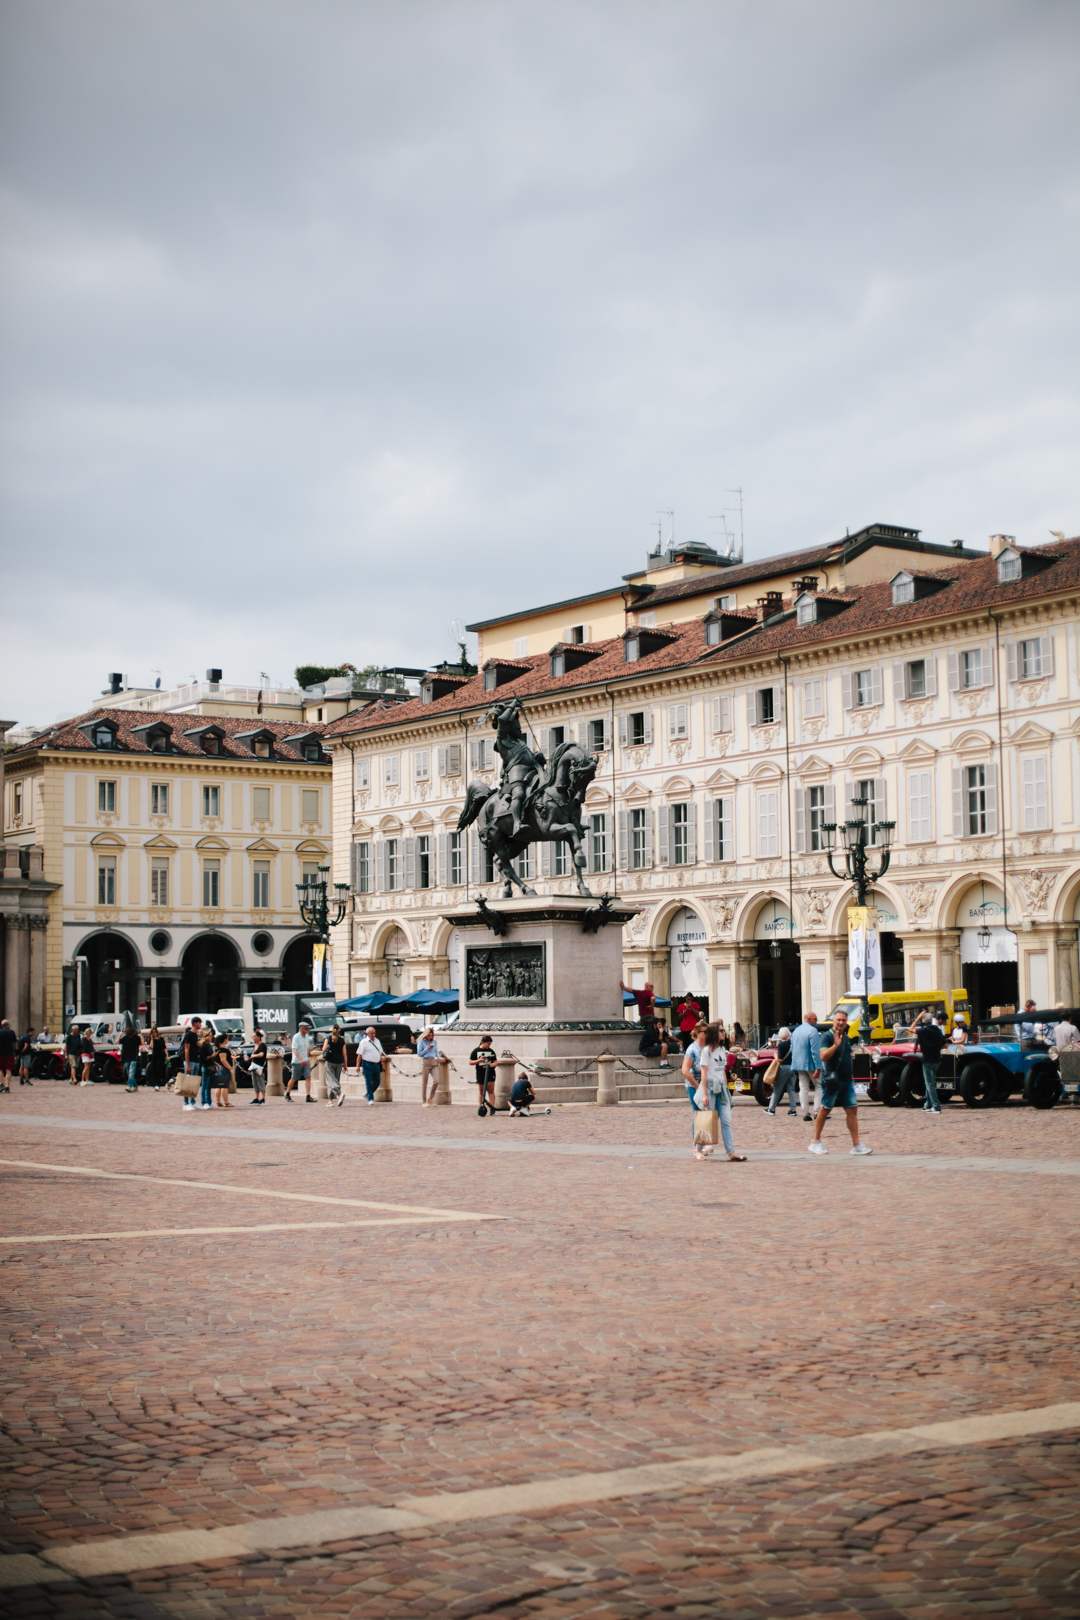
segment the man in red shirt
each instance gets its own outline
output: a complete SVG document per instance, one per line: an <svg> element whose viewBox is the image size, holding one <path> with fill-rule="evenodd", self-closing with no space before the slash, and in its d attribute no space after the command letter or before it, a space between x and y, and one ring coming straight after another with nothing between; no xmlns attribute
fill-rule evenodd
<svg viewBox="0 0 1080 1620"><path fill-rule="evenodd" d="M655 1002L654 987L652 983L648 981L641 990L627 986L620 980L620 988L625 993L632 994L637 1004L640 1022L644 1023L653 1019L655 1015Z"/></svg>

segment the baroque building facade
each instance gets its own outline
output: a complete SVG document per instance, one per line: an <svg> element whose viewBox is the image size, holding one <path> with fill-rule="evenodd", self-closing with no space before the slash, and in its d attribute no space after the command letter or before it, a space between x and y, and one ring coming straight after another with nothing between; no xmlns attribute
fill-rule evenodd
<svg viewBox="0 0 1080 1620"><path fill-rule="evenodd" d="M558 642L536 655L490 658L471 680L432 673L417 699L392 707L375 704L326 728L333 761L334 877L353 889L352 916L335 933L338 993L455 985L456 955L446 908L501 893L473 829L455 831L468 780L497 782L489 704L518 694L538 749L578 739L600 757L584 808L591 885L640 905L624 934L624 979L676 994L692 989L713 1015L751 1027L789 1020L808 1006L824 1016L847 987L846 885L830 873L822 824L850 819L852 798L868 799L873 820L895 822L890 868L877 885L885 990L968 988L979 1011L1031 995L1038 1003L1077 1003L1077 930L1080 899L1080 641L1080 540L1022 549L997 536L989 556L909 559L887 579L830 589L805 576L749 609L717 610L662 626L642 625L628 612L622 634L586 644ZM543 844L519 868L539 893L570 892L561 847Z"/></svg>
<svg viewBox="0 0 1080 1620"><path fill-rule="evenodd" d="M106 704L44 730L6 756L3 789L5 874L21 873L35 892L21 906L38 918L25 963L13 961L5 976L5 1016L26 1002L26 1019L60 1030L74 1014L143 1009L143 1019L169 1024L182 1012L203 1012L238 1003L246 990L310 987L312 945L299 916L295 885L331 862L330 761L322 746L323 725L219 712L129 710Z"/></svg>

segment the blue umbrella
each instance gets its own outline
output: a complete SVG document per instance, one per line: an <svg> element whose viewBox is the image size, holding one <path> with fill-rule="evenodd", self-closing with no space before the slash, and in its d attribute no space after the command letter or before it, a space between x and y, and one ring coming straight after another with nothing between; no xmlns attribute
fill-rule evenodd
<svg viewBox="0 0 1080 1620"><path fill-rule="evenodd" d="M451 989L425 989L418 990L406 998L411 1008L416 1010L433 1009L449 1011L456 1010L459 1005L458 991Z"/></svg>
<svg viewBox="0 0 1080 1620"><path fill-rule="evenodd" d="M636 998L630 993L623 991L623 1002L624 1006L636 1004ZM657 1007L667 1007L671 1006L671 1001L667 999L659 997L654 997L654 1002Z"/></svg>
<svg viewBox="0 0 1080 1620"><path fill-rule="evenodd" d="M357 1012L366 1013L383 1009L389 1004L398 1004L403 999L392 996L385 992L377 991L336 1003L339 1011Z"/></svg>

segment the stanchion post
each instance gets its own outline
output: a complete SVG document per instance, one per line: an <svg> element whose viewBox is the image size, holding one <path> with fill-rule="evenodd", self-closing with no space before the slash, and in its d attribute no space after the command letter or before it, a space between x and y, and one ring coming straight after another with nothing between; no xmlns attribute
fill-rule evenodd
<svg viewBox="0 0 1080 1620"><path fill-rule="evenodd" d="M281 1052L269 1051L267 1058L267 1081L266 1092L268 1096L280 1097L284 1095L283 1075L283 1057Z"/></svg>
<svg viewBox="0 0 1080 1620"><path fill-rule="evenodd" d="M596 1101L598 1105L614 1105L619 1101L615 1075L615 1058L613 1054L603 1053L598 1056L597 1061L598 1080Z"/></svg>
<svg viewBox="0 0 1080 1620"><path fill-rule="evenodd" d="M312 1067L312 1093L317 1101L324 1102L328 1100L328 1094L326 1082L325 1063L322 1056L317 1056L314 1060Z"/></svg>
<svg viewBox="0 0 1080 1620"><path fill-rule="evenodd" d="M443 1055L437 1061L438 1078L434 1094L430 1100L436 1105L443 1106L450 1105L452 1101L450 1090L450 1060Z"/></svg>
<svg viewBox="0 0 1080 1620"><path fill-rule="evenodd" d="M393 1099L390 1077L390 1057L385 1054L381 1060L381 1074L380 1083L374 1097L375 1103L392 1103Z"/></svg>
<svg viewBox="0 0 1080 1620"><path fill-rule="evenodd" d="M511 1092L514 1081L515 1058L505 1055L496 1060L495 1108L499 1111L505 1111L509 1109Z"/></svg>

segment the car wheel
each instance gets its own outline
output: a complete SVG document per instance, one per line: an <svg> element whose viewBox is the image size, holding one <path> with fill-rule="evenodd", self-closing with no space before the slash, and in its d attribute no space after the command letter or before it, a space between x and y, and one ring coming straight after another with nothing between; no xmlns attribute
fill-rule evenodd
<svg viewBox="0 0 1080 1620"><path fill-rule="evenodd" d="M1024 1092L1025 1101L1038 1109L1048 1109L1054 1107L1062 1094L1062 1087L1058 1073L1049 1064L1030 1068L1025 1079Z"/></svg>
<svg viewBox="0 0 1080 1620"><path fill-rule="evenodd" d="M996 1100L998 1089L997 1075L989 1063L975 1062L968 1065L964 1070L960 1080L960 1091L966 1105L971 1108L984 1108L990 1105Z"/></svg>
<svg viewBox="0 0 1080 1620"><path fill-rule="evenodd" d="M901 1063L894 1062L883 1066L879 1071L877 1085L880 1100L885 1107L898 1107L901 1103L900 1082L904 1067Z"/></svg>
<svg viewBox="0 0 1080 1620"><path fill-rule="evenodd" d="M906 1108L913 1109L922 1108L926 1098L925 1080L921 1063L908 1063L903 1068L899 1082L900 1098Z"/></svg>
<svg viewBox="0 0 1080 1620"><path fill-rule="evenodd" d="M109 1084L121 1084L124 1080L123 1071L119 1062L111 1056L104 1059L102 1066L102 1079Z"/></svg>
<svg viewBox="0 0 1080 1620"><path fill-rule="evenodd" d="M760 1074L752 1081L752 1090L755 1100L763 1107L767 1107L772 1098L773 1088L772 1083L766 1083Z"/></svg>

